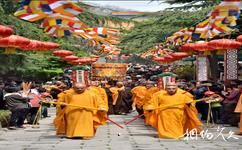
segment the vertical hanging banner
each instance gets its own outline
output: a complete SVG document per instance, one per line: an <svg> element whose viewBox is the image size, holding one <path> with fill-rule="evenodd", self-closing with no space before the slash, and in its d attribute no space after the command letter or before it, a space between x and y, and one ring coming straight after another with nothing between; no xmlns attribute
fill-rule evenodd
<svg viewBox="0 0 242 150"><path fill-rule="evenodd" d="M238 78L238 50L236 49L231 49L227 50L224 54L224 68L225 80L237 80Z"/></svg>
<svg viewBox="0 0 242 150"><path fill-rule="evenodd" d="M208 79L208 60L206 56L197 56L196 61L196 69L197 81L207 81Z"/></svg>

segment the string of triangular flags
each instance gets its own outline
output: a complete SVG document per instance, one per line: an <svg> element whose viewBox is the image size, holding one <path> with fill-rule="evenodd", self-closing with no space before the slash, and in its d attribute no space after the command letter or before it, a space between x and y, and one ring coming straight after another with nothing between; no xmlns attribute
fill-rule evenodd
<svg viewBox="0 0 242 150"><path fill-rule="evenodd" d="M234 29L239 28L239 26L236 21L237 21L240 16L242 7L242 3L241 0L224 0L218 5L208 14L206 19L194 26L193 27L187 28L182 29L177 32L175 32L172 36L168 37L166 42L175 45L180 45L183 43L187 43L193 41L200 40L204 40L213 38L218 35L224 33L228 33L232 31Z"/></svg>
<svg viewBox="0 0 242 150"><path fill-rule="evenodd" d="M241 12L242 4L241 0L224 0L211 11L207 16L207 18L202 21L191 27L185 28L178 31L173 34L172 36L168 37L164 45L160 46L153 46L155 47L149 49L145 52L140 55L140 56L144 58L148 58L149 56L158 57L163 56L168 54L166 53L170 53L170 50L165 48L167 45L181 45L185 43L189 43L193 41L204 40L211 39L218 35L225 33L230 32L234 29L239 28L239 24L236 22L240 16Z"/></svg>
<svg viewBox="0 0 242 150"><path fill-rule="evenodd" d="M119 31L115 29L101 27L93 28L89 27L77 17L80 14L84 11L81 7L74 3L68 0L20 0L21 7L16 11L14 15L19 18L30 22L34 22L42 20L40 27L43 28L45 33L51 36L60 37L67 35L73 35L77 37L81 37L89 41L90 46L95 46L104 44L107 45L119 44L119 39L118 35Z"/></svg>

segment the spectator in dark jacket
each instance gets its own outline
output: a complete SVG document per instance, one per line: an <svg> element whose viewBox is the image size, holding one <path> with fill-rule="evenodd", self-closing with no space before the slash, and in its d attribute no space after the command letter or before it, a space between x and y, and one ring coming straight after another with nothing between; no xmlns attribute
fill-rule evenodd
<svg viewBox="0 0 242 150"><path fill-rule="evenodd" d="M6 95L5 93L4 98L4 99L6 106L11 112L12 113L10 118L9 125L9 129L15 129L16 127L19 128L23 128L24 121L29 110L30 109L29 100L27 97L23 97L19 92L20 88L15 85L10 85L5 88Z"/></svg>
<svg viewBox="0 0 242 150"><path fill-rule="evenodd" d="M238 85L232 85L232 89L231 92L226 95L223 96L225 97L224 101L222 101L223 108L222 121L223 123L227 123L233 126L237 126L239 121L239 115L235 113L234 112L235 108L237 104L241 93L238 87Z"/></svg>

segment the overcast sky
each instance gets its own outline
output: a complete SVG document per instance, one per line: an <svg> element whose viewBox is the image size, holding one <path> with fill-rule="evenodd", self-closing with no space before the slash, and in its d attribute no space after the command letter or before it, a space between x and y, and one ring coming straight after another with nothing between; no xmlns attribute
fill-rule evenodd
<svg viewBox="0 0 242 150"><path fill-rule="evenodd" d="M148 0L128 0L124 1L118 0L109 0L105 1L97 0L81 0L86 3L90 3L97 4L101 6L113 6L130 10L141 11L149 11L149 12L162 10L166 8L171 7L171 5L164 3L163 3L156 1L151 2Z"/></svg>

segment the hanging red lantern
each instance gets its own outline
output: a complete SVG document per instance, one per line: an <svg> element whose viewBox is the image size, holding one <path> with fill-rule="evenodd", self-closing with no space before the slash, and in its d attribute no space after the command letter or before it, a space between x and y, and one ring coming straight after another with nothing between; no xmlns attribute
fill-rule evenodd
<svg viewBox="0 0 242 150"><path fill-rule="evenodd" d="M213 40L208 43L210 47L211 46L213 49L220 50L234 49L238 49L241 45L241 43L234 40L228 39L219 39L217 40Z"/></svg>
<svg viewBox="0 0 242 150"><path fill-rule="evenodd" d="M70 61L70 63L77 65L83 64L81 63L83 62L79 59L74 60Z"/></svg>
<svg viewBox="0 0 242 150"><path fill-rule="evenodd" d="M177 58L181 58L188 57L190 55L188 53L184 52L175 52L169 55L172 55L170 56Z"/></svg>
<svg viewBox="0 0 242 150"><path fill-rule="evenodd" d="M157 62L164 62L166 59L163 57L154 57L153 60Z"/></svg>
<svg viewBox="0 0 242 150"><path fill-rule="evenodd" d="M79 58L77 56L71 55L69 56L65 56L63 59L63 60L68 61L77 60Z"/></svg>
<svg viewBox="0 0 242 150"><path fill-rule="evenodd" d="M187 52L194 51L194 47L193 49L194 43L187 43L182 45L181 44L180 51L185 52Z"/></svg>
<svg viewBox="0 0 242 150"><path fill-rule="evenodd" d="M86 57L80 57L79 59L81 63L86 63L90 60Z"/></svg>
<svg viewBox="0 0 242 150"><path fill-rule="evenodd" d="M73 52L68 50L57 50L53 52L54 57L55 56L58 56L63 57L73 55Z"/></svg>
<svg viewBox="0 0 242 150"><path fill-rule="evenodd" d="M170 55L167 55L163 57L167 60L175 60L176 58Z"/></svg>
<svg viewBox="0 0 242 150"><path fill-rule="evenodd" d="M45 50L50 50L59 48L60 45L56 43L50 42L43 42L43 45L45 46L43 46Z"/></svg>
<svg viewBox="0 0 242 150"><path fill-rule="evenodd" d="M29 44L30 42L31 41L27 38L25 38L20 36L14 35L13 35L3 38L0 39L0 47L11 47L18 48L23 47Z"/></svg>
<svg viewBox="0 0 242 150"><path fill-rule="evenodd" d="M192 48L197 51L203 52L208 51L215 50L207 43L209 42L197 42L199 43L194 43L192 44Z"/></svg>
<svg viewBox="0 0 242 150"><path fill-rule="evenodd" d="M30 40L30 43L29 44L24 46L25 47L20 47L21 49L26 50L41 50L43 47L43 42L35 40Z"/></svg>
<svg viewBox="0 0 242 150"><path fill-rule="evenodd" d="M242 42L242 35L241 35L237 37L237 42L238 40L241 44Z"/></svg>
<svg viewBox="0 0 242 150"><path fill-rule="evenodd" d="M13 32L14 32L12 28L6 26L0 25L0 37L7 37L13 34Z"/></svg>

